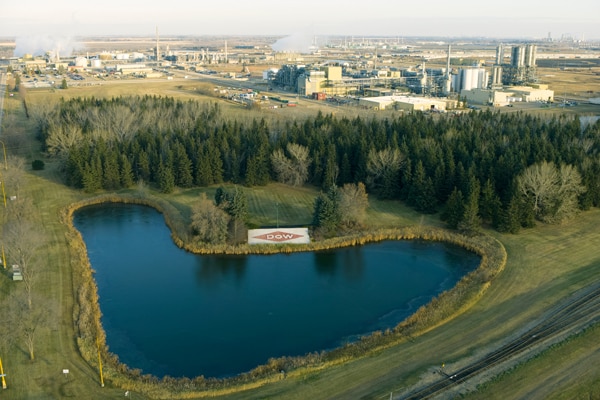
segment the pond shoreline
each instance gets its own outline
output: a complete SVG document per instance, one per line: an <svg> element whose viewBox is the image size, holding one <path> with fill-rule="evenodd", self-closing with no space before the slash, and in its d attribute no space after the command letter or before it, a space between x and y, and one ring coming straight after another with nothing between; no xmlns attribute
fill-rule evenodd
<svg viewBox="0 0 600 400"><path fill-rule="evenodd" d="M325 240L304 245L270 245L252 246L248 245L201 247L190 244L179 211L165 200L131 195L118 195L113 194L92 197L66 207L61 214L61 219L69 228L68 236L73 252L75 291L77 305L74 310L78 346L83 357L100 372L99 356L102 360L102 375L114 385L121 387L132 387L153 397L168 398L182 398L212 396L246 390L288 377L301 376L314 371L363 357L433 329L462 313L477 301L506 263L506 251L499 241L487 235L468 236L438 228L421 226L381 229ZM80 208L104 203L116 203L135 204L152 207L161 213L170 231L173 241L178 247L196 254L259 254L290 253L296 251L314 251L360 245L387 240L404 240L419 239L451 243L478 254L482 259L477 269L462 278L453 289L442 293L394 328L376 332L357 341L327 352L314 353L298 357L283 357L269 360L269 363L237 376L223 379L198 377L191 379L166 377L161 380L151 375L142 375L140 370L133 370L118 361L117 356L109 352L104 331L101 325L97 289L83 239L73 225L73 213Z"/></svg>

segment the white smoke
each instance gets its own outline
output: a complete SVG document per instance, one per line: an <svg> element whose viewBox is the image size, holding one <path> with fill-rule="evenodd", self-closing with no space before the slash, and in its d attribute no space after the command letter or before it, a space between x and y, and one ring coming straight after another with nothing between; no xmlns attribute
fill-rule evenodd
<svg viewBox="0 0 600 400"><path fill-rule="evenodd" d="M28 54L35 56L44 55L47 53L54 59L64 56L68 57L72 55L74 50L84 47L73 38L68 36L59 36L37 35L35 36L29 36L17 37L15 41L16 47L15 45L14 55L18 57Z"/></svg>
<svg viewBox="0 0 600 400"><path fill-rule="evenodd" d="M311 36L304 33L296 33L278 40L271 46L273 50L278 52L301 53L309 53L314 50Z"/></svg>

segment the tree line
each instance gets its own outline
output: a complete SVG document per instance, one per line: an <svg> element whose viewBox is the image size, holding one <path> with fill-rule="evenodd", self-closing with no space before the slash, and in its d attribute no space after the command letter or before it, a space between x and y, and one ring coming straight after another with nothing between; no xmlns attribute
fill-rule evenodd
<svg viewBox="0 0 600 400"><path fill-rule="evenodd" d="M569 218L576 210L600 206L600 124L581 127L579 119L565 115L544 117L522 113L474 112L457 115L430 115L422 113L409 113L387 118L338 118L320 113L304 120L277 122L255 119L245 122L224 118L218 105L153 96L108 98L75 98L41 110L36 116L40 135L46 151L62 160L67 184L91 192L103 189L112 190L131 186L137 181L149 182L167 194L177 187L207 186L227 182L253 187L277 181L292 185L312 184L327 193L333 187L364 183L368 193L381 199L400 200L422 213L439 213L449 226L471 231L486 223L502 231L516 232L539 221L558 222Z"/></svg>

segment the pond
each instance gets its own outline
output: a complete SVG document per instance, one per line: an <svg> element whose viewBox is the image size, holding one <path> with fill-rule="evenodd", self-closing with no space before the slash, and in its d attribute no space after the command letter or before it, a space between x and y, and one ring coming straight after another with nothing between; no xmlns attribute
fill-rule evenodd
<svg viewBox="0 0 600 400"><path fill-rule="evenodd" d="M454 245L422 241L389 241L328 251L270 255L212 256L190 254L175 246L161 214L152 208L135 205L111 204L83 208L74 215L74 226L82 233L97 283L103 324L109 348L125 364L156 376L225 377L248 371L274 357L300 355L334 348L374 331L393 327L441 292L452 287L467 273L477 268L480 257Z"/></svg>

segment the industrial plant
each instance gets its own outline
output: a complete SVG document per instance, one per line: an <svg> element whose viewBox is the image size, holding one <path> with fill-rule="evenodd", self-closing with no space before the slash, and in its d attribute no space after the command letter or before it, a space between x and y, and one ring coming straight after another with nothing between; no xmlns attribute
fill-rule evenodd
<svg viewBox="0 0 600 400"><path fill-rule="evenodd" d="M319 100L352 99L357 106L377 110L392 109L414 111L445 111L470 105L505 106L519 102L554 101L554 91L539 78L537 63L539 50L548 51L553 42L517 43L442 41L392 38L330 39L321 42L316 38L304 53L284 50L276 38L258 38L253 42L245 38L212 38L206 41L196 39L183 44L170 38L160 39L157 28L155 37L148 40L149 47L133 51L126 49L89 48L68 56L59 54L58 49L49 49L44 56L23 55L19 57L1 57L0 63L35 79L24 79L22 84L32 87L57 85L57 79L67 76L71 85L92 84L94 78L107 79L170 79L178 71L190 77L208 75L237 80L251 80L253 88L292 93L302 98ZM266 96L246 96L245 101L262 101Z"/></svg>

